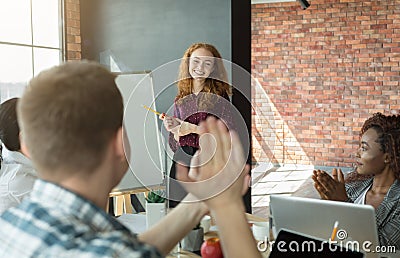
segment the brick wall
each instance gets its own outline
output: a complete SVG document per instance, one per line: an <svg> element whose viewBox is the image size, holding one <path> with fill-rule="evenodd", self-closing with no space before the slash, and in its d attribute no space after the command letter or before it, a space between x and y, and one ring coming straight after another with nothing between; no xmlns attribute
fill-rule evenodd
<svg viewBox="0 0 400 258"><path fill-rule="evenodd" d="M375 112L389 114L399 113L400 107L400 0L373 1L363 0L310 0L311 6L306 10L302 10L297 2L252 5L252 74L256 81L253 85L253 161L258 162L271 160L275 163L350 167L358 144L358 134L363 122Z"/></svg>
<svg viewBox="0 0 400 258"><path fill-rule="evenodd" d="M65 11L64 15L66 32L65 53L65 60L81 60L81 43L80 20L80 0L65 0Z"/></svg>

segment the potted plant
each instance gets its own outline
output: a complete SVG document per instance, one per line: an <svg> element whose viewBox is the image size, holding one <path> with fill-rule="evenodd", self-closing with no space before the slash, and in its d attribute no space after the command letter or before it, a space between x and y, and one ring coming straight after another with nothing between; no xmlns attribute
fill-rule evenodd
<svg viewBox="0 0 400 258"><path fill-rule="evenodd" d="M146 198L146 227L149 228L158 222L165 214L166 209L165 208L165 200L166 200L164 192L160 190L155 190L149 192Z"/></svg>
<svg viewBox="0 0 400 258"><path fill-rule="evenodd" d="M199 223L183 238L182 243L182 249L195 253L200 254L200 252L201 246L204 240L204 231L202 227L201 228L200 223Z"/></svg>

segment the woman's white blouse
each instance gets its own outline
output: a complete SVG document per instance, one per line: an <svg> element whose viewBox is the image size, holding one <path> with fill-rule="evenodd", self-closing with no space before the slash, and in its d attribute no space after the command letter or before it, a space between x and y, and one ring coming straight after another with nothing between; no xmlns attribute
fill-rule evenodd
<svg viewBox="0 0 400 258"><path fill-rule="evenodd" d="M370 188L371 187L367 187L362 193L362 194L358 196L356 200L353 202L356 204L365 204L366 202L366 195Z"/></svg>
<svg viewBox="0 0 400 258"><path fill-rule="evenodd" d="M34 183L37 178L37 174L30 160L20 152L9 151L3 145L2 157L3 155L3 161L1 165L0 176L0 213L7 209L11 207L17 206L23 199L29 195L33 187Z"/></svg>

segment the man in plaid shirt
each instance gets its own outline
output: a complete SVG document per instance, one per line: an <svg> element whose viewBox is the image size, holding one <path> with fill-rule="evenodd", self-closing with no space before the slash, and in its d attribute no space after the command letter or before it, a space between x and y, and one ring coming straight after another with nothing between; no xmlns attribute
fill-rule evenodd
<svg viewBox="0 0 400 258"><path fill-rule="evenodd" d="M115 76L97 63L85 62L69 62L43 72L31 80L18 106L18 116L22 134L21 148L32 160L38 172L39 178L35 184L30 199L23 201L19 206L5 211L0 218L0 257L158 257L166 255L201 219L209 210L219 225L223 249L227 257L260 257L245 217L243 201L241 195L246 190L249 167L244 165L244 157L237 134L231 138L229 133L222 123L212 119L202 124L202 132L214 136L218 145L214 152L208 148L215 145L211 139L204 140L204 152L195 158L197 167L189 172L182 167L178 167L178 177L185 181L201 183L207 179L211 179L200 186L191 184L185 185L188 195L183 203L179 205L159 223L147 231L139 235L135 235L104 211L111 190L119 183L128 167L124 150L123 111L122 97L114 82ZM211 158L207 153L216 153ZM204 202L195 201L200 199Z"/></svg>

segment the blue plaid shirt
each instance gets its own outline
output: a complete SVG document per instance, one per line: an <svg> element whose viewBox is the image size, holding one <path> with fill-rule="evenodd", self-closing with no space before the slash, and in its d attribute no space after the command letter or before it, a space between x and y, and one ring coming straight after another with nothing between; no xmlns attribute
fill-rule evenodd
<svg viewBox="0 0 400 258"><path fill-rule="evenodd" d="M135 235L125 227L94 204L78 195L52 183L41 180L37 180L34 186L31 197L23 202L19 206L5 211L0 218L0 257L77 257L161 257L160 253L153 247L140 242Z"/></svg>

